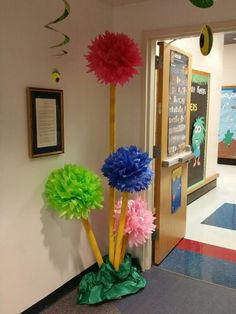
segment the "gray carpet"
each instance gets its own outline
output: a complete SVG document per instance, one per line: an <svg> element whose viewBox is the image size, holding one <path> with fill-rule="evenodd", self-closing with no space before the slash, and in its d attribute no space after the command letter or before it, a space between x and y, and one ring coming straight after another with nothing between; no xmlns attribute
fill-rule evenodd
<svg viewBox="0 0 236 314"><path fill-rule="evenodd" d="M93 314L154 314L152 313L162 314L236 314L236 290L212 284L161 269L154 266L149 270L142 274L147 280L147 286L143 290L136 294L114 301L95 306L79 305L75 305L76 295L76 290L70 293L43 312L45 314L76 314L74 313Z"/></svg>
<svg viewBox="0 0 236 314"><path fill-rule="evenodd" d="M49 307L45 310L40 313L47 314L119 314L121 313L116 306L111 303L112 302L107 302L103 304L91 306L87 305L80 305L76 304L77 293L77 289L73 290L73 291L66 295L57 302Z"/></svg>

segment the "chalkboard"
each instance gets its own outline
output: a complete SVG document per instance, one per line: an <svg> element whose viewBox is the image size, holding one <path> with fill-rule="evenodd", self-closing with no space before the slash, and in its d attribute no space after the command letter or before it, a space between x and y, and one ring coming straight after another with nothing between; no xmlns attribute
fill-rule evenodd
<svg viewBox="0 0 236 314"><path fill-rule="evenodd" d="M188 87L188 75L189 57L173 50L170 50L170 62L169 95L168 118L168 150L167 152L168 156L172 156L185 150L186 142L186 119L187 109Z"/></svg>
<svg viewBox="0 0 236 314"><path fill-rule="evenodd" d="M205 177L206 148L207 121L208 111L209 85L210 87L210 73L193 70L192 73L191 94L190 117L190 136L189 143L191 144L194 155L194 159L190 161L188 169L188 188L195 186L203 181Z"/></svg>
<svg viewBox="0 0 236 314"><path fill-rule="evenodd" d="M236 86L223 86L221 92L221 102L220 125L219 131L218 148L218 163L220 158L224 161L221 163L227 163L231 164L231 161L235 161L236 157ZM235 162L232 163L235 164Z"/></svg>

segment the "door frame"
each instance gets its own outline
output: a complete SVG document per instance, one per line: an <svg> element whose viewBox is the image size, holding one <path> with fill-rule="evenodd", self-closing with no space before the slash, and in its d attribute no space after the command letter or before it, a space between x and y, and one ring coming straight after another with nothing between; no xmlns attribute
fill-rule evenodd
<svg viewBox="0 0 236 314"><path fill-rule="evenodd" d="M191 87L192 59L192 55L187 51L179 48L172 44L167 44L163 42L159 46L159 58L161 58L162 66L158 69L157 94L156 134L155 145L160 148L160 152L155 161L155 181L154 186L155 192L154 197L156 216L157 222L156 222L158 238L153 243L155 253L154 256L154 263L159 264L185 235L186 229L187 184L187 179L188 167L187 162L178 161L178 157L182 154L191 158L191 152L186 152L186 148L189 143L189 129L190 109ZM169 142L172 136L170 132L174 124L169 125L169 120L171 116L170 107L176 108L173 97L177 93L172 91L172 87L176 87L183 86L183 81L180 86L178 82L173 83L172 79L180 74L181 78L181 72L173 73L172 64L178 64L179 59L174 56L184 57L187 73L182 74L187 81L185 87L183 104L178 103L182 108L186 107L186 111L181 113L181 117L185 117L184 123L186 128L180 134L186 136L181 142L181 147L171 155L169 149L173 147ZM173 211L173 172L177 169L181 169L180 182L181 180L181 187L179 191L181 192L181 200L177 210ZM177 158L175 165L163 166L164 162L168 164L173 158ZM178 114L174 117L180 118Z"/></svg>
<svg viewBox="0 0 236 314"><path fill-rule="evenodd" d="M143 117L140 135L142 147L152 156L153 155L153 151L155 128L155 96L155 75L154 71L156 42L157 40L162 41L172 38L180 39L181 38L195 37L199 35L203 25L201 23L196 25L191 25L173 28L168 28L143 31L142 35L141 46L144 58L144 66L141 73L142 87L142 103L143 103L141 115ZM152 252L152 242L150 239L146 244L141 247L141 251L139 255L141 259L141 265L143 270L149 269L151 267L153 259ZM236 31L236 19L232 20L212 22L210 23L213 33L218 33L232 31ZM153 213L155 213L154 204L154 184L148 190L146 194L149 208L153 208Z"/></svg>

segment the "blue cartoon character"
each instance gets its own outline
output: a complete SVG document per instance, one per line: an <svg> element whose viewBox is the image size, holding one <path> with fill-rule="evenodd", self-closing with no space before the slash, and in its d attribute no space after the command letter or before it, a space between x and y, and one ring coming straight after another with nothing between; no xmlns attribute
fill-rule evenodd
<svg viewBox="0 0 236 314"><path fill-rule="evenodd" d="M194 162L193 167L198 166L200 166L200 146L205 140L205 126L204 117L198 117L195 121L193 126L192 141L192 147L194 155Z"/></svg>

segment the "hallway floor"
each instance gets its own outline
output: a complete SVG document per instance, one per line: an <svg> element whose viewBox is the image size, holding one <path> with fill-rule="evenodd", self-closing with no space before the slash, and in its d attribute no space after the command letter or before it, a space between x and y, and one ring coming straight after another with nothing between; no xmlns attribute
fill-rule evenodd
<svg viewBox="0 0 236 314"><path fill-rule="evenodd" d="M194 202L188 205L187 212L187 221L186 238L197 241L222 247L236 250L236 231L220 227L218 227L206 224L201 223L207 218L221 206L226 203L232 204L236 204L236 166L222 165L218 165L218 172L220 175L217 181L217 187L206 194ZM231 222L235 222L233 223L236 224L236 211L234 216L230 217L232 218Z"/></svg>
<svg viewBox="0 0 236 314"><path fill-rule="evenodd" d="M236 177L236 166L218 165L218 170L220 177L218 178L217 187L188 206L187 213L187 225L186 236L168 256L159 267L163 269L180 273L195 278L236 289L236 195L235 189Z"/></svg>

